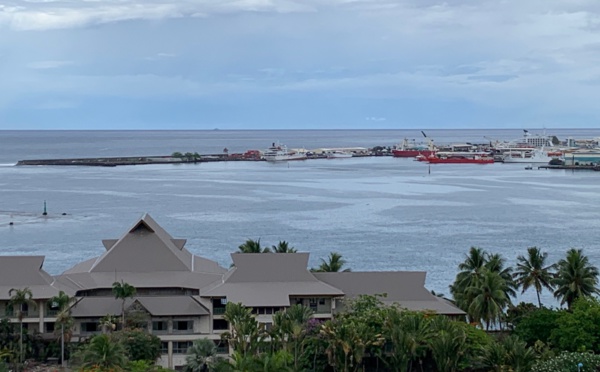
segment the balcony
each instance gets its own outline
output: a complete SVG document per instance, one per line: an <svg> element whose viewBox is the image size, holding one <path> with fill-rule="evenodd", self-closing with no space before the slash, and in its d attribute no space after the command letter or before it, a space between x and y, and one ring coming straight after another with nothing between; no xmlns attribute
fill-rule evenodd
<svg viewBox="0 0 600 372"><path fill-rule="evenodd" d="M214 308L213 309L213 315L223 315L225 312L226 308L224 307L216 307Z"/></svg>

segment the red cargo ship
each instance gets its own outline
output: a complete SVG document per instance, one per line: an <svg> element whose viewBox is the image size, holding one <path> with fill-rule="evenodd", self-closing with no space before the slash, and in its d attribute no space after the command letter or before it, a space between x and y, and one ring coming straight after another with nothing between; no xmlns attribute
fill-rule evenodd
<svg viewBox="0 0 600 372"><path fill-rule="evenodd" d="M431 164L489 164L494 163L494 159L486 153L444 153L438 152L438 153L424 158L423 160Z"/></svg>

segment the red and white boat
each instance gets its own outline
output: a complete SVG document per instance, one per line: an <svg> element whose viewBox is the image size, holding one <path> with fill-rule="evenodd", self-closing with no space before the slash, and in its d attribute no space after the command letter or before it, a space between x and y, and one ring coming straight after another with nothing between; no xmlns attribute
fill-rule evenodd
<svg viewBox="0 0 600 372"><path fill-rule="evenodd" d="M438 152L431 155L418 160L427 162L431 164L489 164L494 163L494 159L486 153L454 152Z"/></svg>
<svg viewBox="0 0 600 372"><path fill-rule="evenodd" d="M428 144L418 144L413 141L411 142L406 138L398 145L392 150L392 154L394 157L407 158L421 156L421 155L427 157L435 153L436 150L432 140L427 137L424 132L422 132L423 136L428 140Z"/></svg>

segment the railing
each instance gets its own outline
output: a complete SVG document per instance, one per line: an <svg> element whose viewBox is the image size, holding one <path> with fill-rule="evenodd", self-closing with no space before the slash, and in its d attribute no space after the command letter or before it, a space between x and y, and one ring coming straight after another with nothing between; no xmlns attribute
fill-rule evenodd
<svg viewBox="0 0 600 372"><path fill-rule="evenodd" d="M188 329L180 330L173 329L172 332L174 334L193 334L194 332L193 327L192 329Z"/></svg>
<svg viewBox="0 0 600 372"><path fill-rule="evenodd" d="M227 346L217 346L216 353L219 354L228 354L229 352L229 347Z"/></svg>
<svg viewBox="0 0 600 372"><path fill-rule="evenodd" d="M217 308L213 308L213 315L223 315L225 312L226 308L224 307L215 307Z"/></svg>

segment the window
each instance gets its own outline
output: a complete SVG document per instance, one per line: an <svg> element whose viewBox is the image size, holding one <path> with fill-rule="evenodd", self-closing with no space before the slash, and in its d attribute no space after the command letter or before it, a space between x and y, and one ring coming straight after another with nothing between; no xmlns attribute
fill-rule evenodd
<svg viewBox="0 0 600 372"><path fill-rule="evenodd" d="M265 322L267 323L260 323L259 326L263 328L262 329L266 331L270 331L272 328L273 323L269 322Z"/></svg>
<svg viewBox="0 0 600 372"><path fill-rule="evenodd" d="M319 305L325 305L325 298L320 298L319 301Z"/></svg>
<svg viewBox="0 0 600 372"><path fill-rule="evenodd" d="M166 321L153 321L152 324L152 330L155 332L164 332L168 331L168 322Z"/></svg>
<svg viewBox="0 0 600 372"><path fill-rule="evenodd" d="M45 323L45 331L46 333L50 333L54 332L55 328L55 323Z"/></svg>
<svg viewBox="0 0 600 372"><path fill-rule="evenodd" d="M226 320L222 319L214 319L213 322L213 330L227 330L228 328L228 323Z"/></svg>
<svg viewBox="0 0 600 372"><path fill-rule="evenodd" d="M215 341L215 343L217 347L217 354L229 354L229 346L227 341L225 340L221 340L223 341Z"/></svg>
<svg viewBox="0 0 600 372"><path fill-rule="evenodd" d="M85 322L81 323L81 332L84 333L98 332L99 330L99 324L95 322Z"/></svg>
<svg viewBox="0 0 600 372"><path fill-rule="evenodd" d="M173 344L173 354L187 354L188 349L192 346L192 341L174 341Z"/></svg>
<svg viewBox="0 0 600 372"><path fill-rule="evenodd" d="M173 330L176 331L193 331L193 321L191 320L182 320L180 321L173 321Z"/></svg>
<svg viewBox="0 0 600 372"><path fill-rule="evenodd" d="M168 342L161 342L161 354L168 354Z"/></svg>

